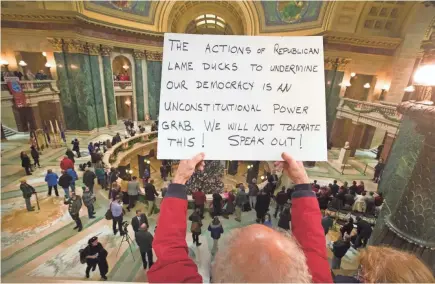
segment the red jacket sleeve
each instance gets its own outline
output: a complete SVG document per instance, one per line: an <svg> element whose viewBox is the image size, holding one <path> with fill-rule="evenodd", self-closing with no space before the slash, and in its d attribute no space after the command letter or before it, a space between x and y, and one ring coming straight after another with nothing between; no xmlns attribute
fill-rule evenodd
<svg viewBox="0 0 435 284"><path fill-rule="evenodd" d="M321 224L321 214L317 199L309 184L301 184L295 186L295 191L292 196L292 207L291 211L292 215L291 221L291 225L292 232L304 251L309 269L315 283L332 283L332 278L329 266L326 249L326 241L323 228Z"/></svg>
<svg viewBox="0 0 435 284"><path fill-rule="evenodd" d="M156 263L150 269L147 274L149 283L178 283L182 282L197 283L202 283L202 278L198 272L197 266L188 254L188 249L186 241L187 221L187 197L185 185L175 184L170 184L161 205L157 228L153 244L157 259Z"/></svg>

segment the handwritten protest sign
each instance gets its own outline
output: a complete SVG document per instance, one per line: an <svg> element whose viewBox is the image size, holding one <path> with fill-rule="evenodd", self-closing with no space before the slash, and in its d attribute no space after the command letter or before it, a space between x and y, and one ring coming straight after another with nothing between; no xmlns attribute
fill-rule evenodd
<svg viewBox="0 0 435 284"><path fill-rule="evenodd" d="M165 34L161 86L158 144L158 159L183 159L190 158L200 152L204 152L209 160L281 160L281 152L286 151L298 160L319 161L327 159L323 45L322 37L267 37L193 35L183 34Z"/></svg>

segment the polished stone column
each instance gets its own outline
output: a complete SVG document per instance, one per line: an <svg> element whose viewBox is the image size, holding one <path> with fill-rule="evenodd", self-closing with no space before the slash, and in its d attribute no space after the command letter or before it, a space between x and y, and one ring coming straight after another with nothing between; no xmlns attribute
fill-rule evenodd
<svg viewBox="0 0 435 284"><path fill-rule="evenodd" d="M350 129L348 133L348 140L350 147L350 151L351 149L350 155L351 157L355 156L356 151L360 146L364 131L364 124L357 123L353 121Z"/></svg>
<svg viewBox="0 0 435 284"><path fill-rule="evenodd" d="M112 51L112 48L107 46L101 46L101 53L103 66L104 84L106 100L107 110L108 115L109 125L117 125L117 115L116 110L114 90L113 83L113 75L112 66L111 62L110 55Z"/></svg>
<svg viewBox="0 0 435 284"><path fill-rule="evenodd" d="M411 102L404 102L398 108L399 112L409 117L416 122L417 126L416 130L424 137L421 150L414 166L406 187L397 205L397 209L386 218L386 225L387 229L378 237L378 243L387 244L400 249L405 249L411 251L416 254L428 264L432 271L435 271L435 189L433 185L435 180L435 106Z"/></svg>
<svg viewBox="0 0 435 284"><path fill-rule="evenodd" d="M147 69L148 93L149 110L150 116L152 120L157 120L159 111L160 94L161 86L162 61L162 53L156 52L146 51Z"/></svg>
<svg viewBox="0 0 435 284"><path fill-rule="evenodd" d="M52 46L54 50L54 56L56 64L56 68L59 88L61 96L60 101L63 109L63 113L66 118L65 121L65 125L66 129L77 129L77 121L71 118L76 117L77 110L77 106L74 99L73 101L72 93L70 89L66 65L65 54L63 51L63 40L58 38L51 38L48 39Z"/></svg>
<svg viewBox="0 0 435 284"><path fill-rule="evenodd" d="M345 140L347 139L343 139L343 134L345 123L345 119L341 117L339 118L337 117L334 121L333 126L331 131L330 140L332 143L333 147L343 147L346 141Z"/></svg>
<svg viewBox="0 0 435 284"><path fill-rule="evenodd" d="M145 119L144 100L144 86L142 68L142 62L145 57L145 53L142 51L135 50L133 53L134 58L135 72L135 78L134 82L135 86L136 97L135 97L137 109L137 120L140 121L144 121Z"/></svg>
<svg viewBox="0 0 435 284"><path fill-rule="evenodd" d="M104 111L103 93L102 88L100 72L99 63L99 54L100 50L99 46L87 43L89 44L86 45L89 56L89 60L91 76L93 92L94 96L94 101L96 116L96 124L97 128L106 126Z"/></svg>
<svg viewBox="0 0 435 284"><path fill-rule="evenodd" d="M385 161L387 160L392 148L396 136L395 134L387 133L384 141L384 146L381 153L381 158Z"/></svg>

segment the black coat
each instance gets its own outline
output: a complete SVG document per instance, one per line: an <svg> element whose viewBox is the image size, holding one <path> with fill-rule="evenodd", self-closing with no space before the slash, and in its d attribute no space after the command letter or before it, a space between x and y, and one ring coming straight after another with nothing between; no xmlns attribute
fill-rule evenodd
<svg viewBox="0 0 435 284"><path fill-rule="evenodd" d="M31 162L29 157L26 155L27 156L22 156L21 159L22 163L22 167L27 168L25 167L29 167L31 166Z"/></svg>
<svg viewBox="0 0 435 284"><path fill-rule="evenodd" d="M370 224L367 221L361 220L357 222L357 234L362 236L363 237L369 238L370 237L372 232L372 228Z"/></svg>
<svg viewBox="0 0 435 284"><path fill-rule="evenodd" d="M131 223L132 227L135 232L138 232L141 225L145 223L149 229L149 225L148 220L145 214L143 213L139 216L140 218L140 222L137 217L138 216L134 216L132 219Z"/></svg>
<svg viewBox="0 0 435 284"><path fill-rule="evenodd" d="M135 237L137 245L138 245L141 252L147 252L152 249L152 247L153 237L151 233L147 231L139 230L139 231L135 233Z"/></svg>
<svg viewBox="0 0 435 284"><path fill-rule="evenodd" d="M95 173L89 170L87 170L83 175L83 182L86 186L93 185L95 183L94 181L96 177Z"/></svg>
<svg viewBox="0 0 435 284"><path fill-rule="evenodd" d="M70 185L72 181L72 177L66 173L62 174L59 178L58 183L62 188L68 188Z"/></svg>
<svg viewBox="0 0 435 284"><path fill-rule="evenodd" d="M342 258L347 252L350 247L350 242L347 242L343 240L339 240L333 243L333 249L332 249L334 256L338 258Z"/></svg>
<svg viewBox="0 0 435 284"><path fill-rule="evenodd" d="M285 230L290 230L290 225L291 217L289 208L285 208L280 215L280 217L278 223L278 227L279 227Z"/></svg>
<svg viewBox="0 0 435 284"><path fill-rule="evenodd" d="M91 245L88 245L85 249L84 255L86 256L93 255L98 252L98 255L97 259L93 259L87 258L86 261L89 266L93 266L94 264L98 264L101 276L102 275L106 275L108 271L109 265L108 267L107 257L108 253L107 252L101 244L102 243L98 243L96 247L91 247Z"/></svg>
<svg viewBox="0 0 435 284"><path fill-rule="evenodd" d="M283 205L287 202L288 198L288 196L286 192L284 191L280 191L276 196L276 200L277 204L282 205Z"/></svg>
<svg viewBox="0 0 435 284"><path fill-rule="evenodd" d="M339 230L344 233L345 232L350 235L354 227L353 225L353 221L352 223L348 222L344 225L343 225L341 229Z"/></svg>
<svg viewBox="0 0 435 284"><path fill-rule="evenodd" d="M65 154L74 164L75 162L74 157L74 153L69 149L68 149Z"/></svg>
<svg viewBox="0 0 435 284"><path fill-rule="evenodd" d="M255 210L256 210L258 214L265 214L268 210L270 203L270 199L269 195L265 194L261 194L257 196L257 201L255 206Z"/></svg>
<svg viewBox="0 0 435 284"><path fill-rule="evenodd" d="M339 190L339 186L337 184L333 184L331 187L331 192L333 196L336 196Z"/></svg>
<svg viewBox="0 0 435 284"><path fill-rule="evenodd" d="M219 215L221 214L222 204L222 200L223 200L222 196L218 193L215 193L212 195L213 199L212 201L213 205L213 210L215 215Z"/></svg>
<svg viewBox="0 0 435 284"><path fill-rule="evenodd" d="M74 141L76 140L72 141L73 147L73 151L79 151L79 141Z"/></svg>
<svg viewBox="0 0 435 284"><path fill-rule="evenodd" d="M150 183L147 183L145 186L145 192L146 200L149 201L154 201L156 197L158 194L156 190L154 185Z"/></svg>
<svg viewBox="0 0 435 284"><path fill-rule="evenodd" d="M31 155L34 160L37 159L35 160L39 159L39 153L33 146L31 150Z"/></svg>

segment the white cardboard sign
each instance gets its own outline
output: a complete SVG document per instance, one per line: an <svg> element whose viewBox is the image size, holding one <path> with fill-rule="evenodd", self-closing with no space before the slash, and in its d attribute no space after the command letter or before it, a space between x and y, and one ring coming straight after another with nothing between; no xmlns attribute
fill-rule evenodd
<svg viewBox="0 0 435 284"><path fill-rule="evenodd" d="M158 159L188 159L200 152L204 152L207 160L281 160L281 153L285 151L298 160L311 161L327 161L323 39L319 36L292 37L230 36L176 34L166 33L164 41L159 120L158 145Z"/></svg>

